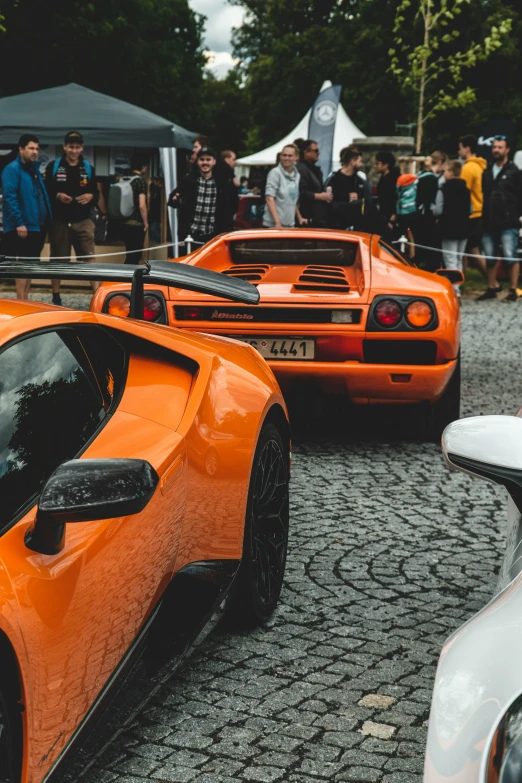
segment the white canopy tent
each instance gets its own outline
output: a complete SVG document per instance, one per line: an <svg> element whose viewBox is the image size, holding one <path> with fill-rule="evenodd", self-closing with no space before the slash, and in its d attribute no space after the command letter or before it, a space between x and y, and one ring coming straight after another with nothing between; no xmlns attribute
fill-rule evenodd
<svg viewBox="0 0 522 783"><path fill-rule="evenodd" d="M312 109L310 108L306 114L294 129L286 136L278 142L265 149L237 160L237 166L245 167L258 166L270 166L275 164L277 153L281 151L283 146L292 142L297 138L308 138L310 118ZM335 166L339 162L341 148L351 144L355 138L362 138L366 137L349 118L343 106L339 104L334 132L333 151L332 158ZM331 81L324 81L320 93L332 86ZM242 174L243 170L236 172Z"/></svg>

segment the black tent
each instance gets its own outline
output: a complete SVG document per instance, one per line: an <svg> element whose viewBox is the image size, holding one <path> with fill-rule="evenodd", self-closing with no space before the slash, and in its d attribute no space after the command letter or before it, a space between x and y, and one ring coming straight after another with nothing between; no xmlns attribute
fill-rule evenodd
<svg viewBox="0 0 522 783"><path fill-rule="evenodd" d="M89 89L74 83L68 85L7 97L0 99L0 145L15 145L22 133L34 132L42 144L62 144L65 133L75 128L84 134L86 143L93 146L164 147L191 148L195 134L162 117L128 103Z"/></svg>

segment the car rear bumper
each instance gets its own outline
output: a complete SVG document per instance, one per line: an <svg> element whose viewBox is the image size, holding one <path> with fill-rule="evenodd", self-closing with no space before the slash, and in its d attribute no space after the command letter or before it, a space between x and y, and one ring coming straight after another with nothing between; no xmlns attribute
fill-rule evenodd
<svg viewBox="0 0 522 783"><path fill-rule="evenodd" d="M455 359L443 364L428 366L411 365L371 364L359 362L331 362L299 361L267 361L283 389L291 387L298 382L309 381L315 383L322 390L332 392L347 392L354 403L360 404L436 402L444 392L457 364Z"/></svg>

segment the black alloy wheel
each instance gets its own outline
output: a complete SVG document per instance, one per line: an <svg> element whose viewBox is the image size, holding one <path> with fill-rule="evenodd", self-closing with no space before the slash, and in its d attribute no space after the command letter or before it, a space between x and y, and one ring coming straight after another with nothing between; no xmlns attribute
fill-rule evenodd
<svg viewBox="0 0 522 783"><path fill-rule="evenodd" d="M253 627L261 624L269 618L277 606L283 582L288 544L289 512L288 443L286 448L280 433L274 423L268 422L262 428L254 459L247 508L242 562L237 576L225 606L225 623L238 627Z"/></svg>

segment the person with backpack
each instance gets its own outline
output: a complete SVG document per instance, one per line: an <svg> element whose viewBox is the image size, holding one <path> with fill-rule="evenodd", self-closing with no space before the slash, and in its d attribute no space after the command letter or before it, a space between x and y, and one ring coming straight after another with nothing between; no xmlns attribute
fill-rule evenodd
<svg viewBox="0 0 522 783"><path fill-rule="evenodd" d="M65 135L62 157L49 163L45 171L45 182L52 210L52 220L49 232L52 258L59 258L69 261L72 246L77 256L87 256L92 258L82 258L84 262L88 260L95 260L95 242L94 238L95 226L91 216L92 210L98 200L98 191L94 167L83 158L83 136L77 131L71 131ZM60 280L52 280L52 304L61 305L60 288ZM95 292L99 283L92 281L91 285Z"/></svg>
<svg viewBox="0 0 522 783"><path fill-rule="evenodd" d="M436 251L441 249L439 232L433 211L439 186L439 175L436 170L437 164L433 162L432 156L428 156L424 161L422 170L418 173L416 198L417 214L415 222L415 242L424 247L416 247L416 262L419 267L428 271L435 272L441 264L440 253Z"/></svg>
<svg viewBox="0 0 522 783"><path fill-rule="evenodd" d="M141 260L146 234L149 228L147 200L147 188L145 178L148 168L148 159L137 153L131 160L131 175L121 178L119 182L111 186L109 197L109 215L111 219L117 218L121 220L120 226L121 234L127 253L124 264L138 264ZM118 201L117 208L113 205Z"/></svg>
<svg viewBox="0 0 522 783"><path fill-rule="evenodd" d="M438 220L438 224L442 240L442 247L444 264L447 269L457 269L463 272L463 257L466 247L469 231L469 217L471 213L471 197L465 181L461 178L462 164L457 160L449 160L444 164L443 183L438 190L433 211ZM460 285L454 285L455 291L460 297Z"/></svg>

